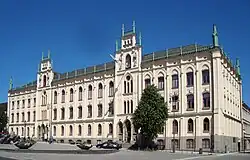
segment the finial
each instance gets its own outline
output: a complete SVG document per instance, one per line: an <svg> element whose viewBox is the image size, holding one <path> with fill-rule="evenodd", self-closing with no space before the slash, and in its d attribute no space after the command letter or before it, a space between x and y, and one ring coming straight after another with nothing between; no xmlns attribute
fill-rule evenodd
<svg viewBox="0 0 250 160"><path fill-rule="evenodd" d="M139 44L141 47L142 43L142 36L140 31L139 33Z"/></svg>
<svg viewBox="0 0 250 160"><path fill-rule="evenodd" d="M136 31L136 30L135 27L136 29L135 25L135 21L133 21L133 33L137 32Z"/></svg>
<svg viewBox="0 0 250 160"><path fill-rule="evenodd" d="M50 59L50 53L51 55L50 49L48 49L48 59Z"/></svg>
<svg viewBox="0 0 250 160"><path fill-rule="evenodd" d="M240 63L239 58L236 58L236 69L239 76L240 74Z"/></svg>
<svg viewBox="0 0 250 160"><path fill-rule="evenodd" d="M9 90L12 90L13 86L13 80L12 75L9 82Z"/></svg>
<svg viewBox="0 0 250 160"><path fill-rule="evenodd" d="M116 40L116 52L119 50L118 45L118 40Z"/></svg>
<svg viewBox="0 0 250 160"><path fill-rule="evenodd" d="M42 52L42 60L44 60L44 52Z"/></svg>
<svg viewBox="0 0 250 160"><path fill-rule="evenodd" d="M219 45L218 39L218 35L217 28L215 24L213 24L213 35L212 33L213 41L213 45L214 47L218 47Z"/></svg>
<svg viewBox="0 0 250 160"><path fill-rule="evenodd" d="M123 23L122 26L122 36L124 36L125 28Z"/></svg>

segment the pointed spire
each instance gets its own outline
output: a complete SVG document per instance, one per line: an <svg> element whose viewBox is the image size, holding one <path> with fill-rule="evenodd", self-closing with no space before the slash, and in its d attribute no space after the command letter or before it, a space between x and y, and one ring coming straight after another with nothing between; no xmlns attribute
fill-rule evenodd
<svg viewBox="0 0 250 160"><path fill-rule="evenodd" d="M236 69L239 76L240 74L240 63L239 58L236 58Z"/></svg>
<svg viewBox="0 0 250 160"><path fill-rule="evenodd" d="M214 47L218 47L219 45L218 38L218 34L216 25L214 23L213 28L213 35L212 33L213 41L213 45Z"/></svg>
<svg viewBox="0 0 250 160"><path fill-rule="evenodd" d="M136 33L136 30L135 21L133 21L133 33Z"/></svg>
<svg viewBox="0 0 250 160"><path fill-rule="evenodd" d="M12 75L9 82L9 90L12 90L13 86L13 80Z"/></svg>
<svg viewBox="0 0 250 160"><path fill-rule="evenodd" d="M50 59L51 53L49 48L48 51L48 59Z"/></svg>
<svg viewBox="0 0 250 160"><path fill-rule="evenodd" d="M116 40L116 53L119 49L118 44L118 40Z"/></svg>
<svg viewBox="0 0 250 160"><path fill-rule="evenodd" d="M122 36L124 36L125 28L123 23L122 26Z"/></svg>
<svg viewBox="0 0 250 160"><path fill-rule="evenodd" d="M139 33L139 44L141 47L142 43L142 36L140 31Z"/></svg>
<svg viewBox="0 0 250 160"><path fill-rule="evenodd" d="M44 60L44 52L42 52L42 60Z"/></svg>

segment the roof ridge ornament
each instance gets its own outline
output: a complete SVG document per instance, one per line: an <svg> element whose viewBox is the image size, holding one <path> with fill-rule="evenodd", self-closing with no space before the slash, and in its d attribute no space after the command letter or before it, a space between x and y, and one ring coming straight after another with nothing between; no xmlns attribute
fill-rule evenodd
<svg viewBox="0 0 250 160"><path fill-rule="evenodd" d="M135 21L133 21L133 26L132 24L133 29L133 33L136 33L136 28Z"/></svg>
<svg viewBox="0 0 250 160"><path fill-rule="evenodd" d="M12 90L13 88L13 79L11 75L9 83L9 90Z"/></svg>
<svg viewBox="0 0 250 160"><path fill-rule="evenodd" d="M215 24L213 24L213 32L212 36L213 40L213 47L219 47L219 43L218 36L217 28Z"/></svg>
<svg viewBox="0 0 250 160"><path fill-rule="evenodd" d="M125 28L123 23L122 26L122 36L124 36Z"/></svg>

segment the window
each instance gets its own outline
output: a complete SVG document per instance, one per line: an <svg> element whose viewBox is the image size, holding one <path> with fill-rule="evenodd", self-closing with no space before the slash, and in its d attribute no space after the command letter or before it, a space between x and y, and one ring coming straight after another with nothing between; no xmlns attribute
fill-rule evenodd
<svg viewBox="0 0 250 160"><path fill-rule="evenodd" d="M16 122L19 122L19 113L16 114L17 118Z"/></svg>
<svg viewBox="0 0 250 160"><path fill-rule="evenodd" d="M81 136L82 132L82 128L81 125L78 125L78 136Z"/></svg>
<svg viewBox="0 0 250 160"><path fill-rule="evenodd" d="M102 104L98 104L98 117L102 117L102 116L103 112L102 114L103 107L102 109Z"/></svg>
<svg viewBox="0 0 250 160"><path fill-rule="evenodd" d="M36 98L33 99L34 103L34 107L36 107Z"/></svg>
<svg viewBox="0 0 250 160"><path fill-rule="evenodd" d="M179 110L179 99L178 95L176 95L172 97L172 111L176 112L177 111Z"/></svg>
<svg viewBox="0 0 250 160"><path fill-rule="evenodd" d="M125 95L127 93L132 93L133 91L133 81L131 77L132 76L127 75L129 76L126 76L126 80L124 82L124 91Z"/></svg>
<svg viewBox="0 0 250 160"><path fill-rule="evenodd" d="M69 119L73 119L73 107L70 107L69 110L70 114L69 112Z"/></svg>
<svg viewBox="0 0 250 160"><path fill-rule="evenodd" d="M91 125L89 123L88 128L88 136L91 136Z"/></svg>
<svg viewBox="0 0 250 160"><path fill-rule="evenodd" d="M164 90L164 77L162 76L160 77L158 77L158 89L160 90Z"/></svg>
<svg viewBox="0 0 250 160"><path fill-rule="evenodd" d="M22 126L21 131L21 136L24 136L24 128Z"/></svg>
<svg viewBox="0 0 250 160"><path fill-rule="evenodd" d="M72 88L70 90L70 102L73 102L73 93L74 95L73 91L74 92Z"/></svg>
<svg viewBox="0 0 250 160"><path fill-rule="evenodd" d="M78 119L81 119L82 117L82 106L79 106L78 109Z"/></svg>
<svg viewBox="0 0 250 160"><path fill-rule="evenodd" d="M131 67L131 57L128 53L126 56L126 61L125 66L126 64L126 69L132 68Z"/></svg>
<svg viewBox="0 0 250 160"><path fill-rule="evenodd" d="M64 120L65 118L65 108L62 108L61 111L61 120Z"/></svg>
<svg viewBox="0 0 250 160"><path fill-rule="evenodd" d="M193 77L194 79L193 72L188 72L187 74L186 72L187 80L187 85L188 87L193 86L194 82Z"/></svg>
<svg viewBox="0 0 250 160"><path fill-rule="evenodd" d="M102 134L102 128L101 124L98 124L98 136L101 136Z"/></svg>
<svg viewBox="0 0 250 160"><path fill-rule="evenodd" d="M55 90L54 95L54 104L57 104L57 92Z"/></svg>
<svg viewBox="0 0 250 160"><path fill-rule="evenodd" d="M64 136L64 126L61 126L61 136Z"/></svg>
<svg viewBox="0 0 250 160"><path fill-rule="evenodd" d="M194 140L192 139L187 139L186 142L186 148L189 149L194 148Z"/></svg>
<svg viewBox="0 0 250 160"><path fill-rule="evenodd" d="M110 123L109 126L109 134L113 134L113 124Z"/></svg>
<svg viewBox="0 0 250 160"><path fill-rule="evenodd" d="M90 104L88 107L88 118L91 118L92 116L92 106Z"/></svg>
<svg viewBox="0 0 250 160"><path fill-rule="evenodd" d="M193 121L194 120L190 119L188 121L188 132L191 133L193 132Z"/></svg>
<svg viewBox="0 0 250 160"><path fill-rule="evenodd" d="M210 107L210 94L208 93L203 93L203 108L205 109L209 109Z"/></svg>
<svg viewBox="0 0 250 160"><path fill-rule="evenodd" d="M126 108L127 110L126 105L126 101L124 101L124 113L125 115L127 113Z"/></svg>
<svg viewBox="0 0 250 160"><path fill-rule="evenodd" d="M36 119L36 111L33 111L33 120L35 123Z"/></svg>
<svg viewBox="0 0 250 160"><path fill-rule="evenodd" d="M16 129L16 134L18 135L19 134L18 130L18 126Z"/></svg>
<svg viewBox="0 0 250 160"><path fill-rule="evenodd" d="M172 88L175 89L179 87L179 83L178 74L174 74L173 76L172 74Z"/></svg>
<svg viewBox="0 0 250 160"><path fill-rule="evenodd" d="M30 112L27 112L27 122L30 122Z"/></svg>
<svg viewBox="0 0 250 160"><path fill-rule="evenodd" d="M47 103L47 95L45 91L44 92L42 96L42 104L44 107Z"/></svg>
<svg viewBox="0 0 250 160"><path fill-rule="evenodd" d="M27 137L31 136L30 135L30 129L31 128L27 127ZM26 133L25 132L25 134L26 134Z"/></svg>
<svg viewBox="0 0 250 160"><path fill-rule="evenodd" d="M25 118L24 112L22 112L22 122L24 122Z"/></svg>
<svg viewBox="0 0 250 160"><path fill-rule="evenodd" d="M174 144L175 146L175 148L179 148L179 143L178 139L172 139L171 142L172 147Z"/></svg>
<svg viewBox="0 0 250 160"><path fill-rule="evenodd" d="M202 139L202 148L207 149L211 148L210 147L210 139Z"/></svg>
<svg viewBox="0 0 250 160"><path fill-rule="evenodd" d="M207 69L203 70L202 71L202 84L209 84L210 83L209 70Z"/></svg>
<svg viewBox="0 0 250 160"><path fill-rule="evenodd" d="M209 132L209 119L207 118L205 118L203 124L203 131L205 132Z"/></svg>
<svg viewBox="0 0 250 160"><path fill-rule="evenodd" d="M65 103L65 90L62 90L62 98L61 102L64 103Z"/></svg>
<svg viewBox="0 0 250 160"><path fill-rule="evenodd" d="M173 134L177 134L178 132L178 124L177 120L174 120L173 123Z"/></svg>
<svg viewBox="0 0 250 160"><path fill-rule="evenodd" d="M12 113L11 116L11 123L14 123L14 113Z"/></svg>
<svg viewBox="0 0 250 160"><path fill-rule="evenodd" d="M82 87L79 87L79 91L78 100L81 101L82 101L83 90Z"/></svg>
<svg viewBox="0 0 250 160"><path fill-rule="evenodd" d="M131 99L131 113L133 113L133 101Z"/></svg>
<svg viewBox="0 0 250 160"><path fill-rule="evenodd" d="M193 110L194 108L194 98L193 94L189 94L188 96L187 94L187 104L188 108L186 109L190 110Z"/></svg>
<svg viewBox="0 0 250 160"><path fill-rule="evenodd" d="M114 96L114 83L111 81L109 84L109 96Z"/></svg>
<svg viewBox="0 0 250 160"><path fill-rule="evenodd" d="M25 100L22 100L22 108L25 108Z"/></svg>
<svg viewBox="0 0 250 160"><path fill-rule="evenodd" d="M69 136L72 136L73 134L73 128L71 124L69 127Z"/></svg>
<svg viewBox="0 0 250 160"><path fill-rule="evenodd" d="M88 87L88 99L92 99L92 86L90 84Z"/></svg>
<svg viewBox="0 0 250 160"><path fill-rule="evenodd" d="M100 83L99 82L98 89L98 98L102 98L103 96L103 85Z"/></svg>
<svg viewBox="0 0 250 160"><path fill-rule="evenodd" d="M113 101L109 103L109 116L115 115L114 114L114 108Z"/></svg>
<svg viewBox="0 0 250 160"><path fill-rule="evenodd" d="M19 109L20 105L20 101L18 99L17 104L17 109Z"/></svg>
<svg viewBox="0 0 250 160"><path fill-rule="evenodd" d="M152 79L149 78L145 79L145 88L147 88L150 84L151 86L151 80Z"/></svg>
<svg viewBox="0 0 250 160"><path fill-rule="evenodd" d="M56 120L57 118L57 109L54 109L53 112L53 116L54 114L53 120Z"/></svg>
<svg viewBox="0 0 250 160"><path fill-rule="evenodd" d="M130 106L129 103L131 102L127 101L127 111L128 115L130 112L130 108L128 107Z"/></svg>
<svg viewBox="0 0 250 160"><path fill-rule="evenodd" d="M47 86L46 85L47 79L45 74L43 77L43 87Z"/></svg>
<svg viewBox="0 0 250 160"><path fill-rule="evenodd" d="M14 108L14 104L15 104L13 100L12 102L12 111Z"/></svg>
<svg viewBox="0 0 250 160"><path fill-rule="evenodd" d="M53 136L56 136L56 126L54 126L53 129Z"/></svg>
<svg viewBox="0 0 250 160"><path fill-rule="evenodd" d="M32 100L28 99L28 108L32 107L31 106L31 101Z"/></svg>

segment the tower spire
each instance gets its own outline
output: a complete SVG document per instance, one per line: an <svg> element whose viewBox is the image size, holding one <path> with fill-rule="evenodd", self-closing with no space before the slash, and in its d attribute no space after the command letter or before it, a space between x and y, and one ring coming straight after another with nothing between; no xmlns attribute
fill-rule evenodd
<svg viewBox="0 0 250 160"><path fill-rule="evenodd" d="M122 26L122 36L124 36L125 28L123 23Z"/></svg>
<svg viewBox="0 0 250 160"><path fill-rule="evenodd" d="M118 40L116 40L116 53L119 49L118 44Z"/></svg>
<svg viewBox="0 0 250 160"><path fill-rule="evenodd" d="M133 21L133 33L137 32L136 31L135 21Z"/></svg>
<svg viewBox="0 0 250 160"><path fill-rule="evenodd" d="M139 44L141 47L142 43L142 36L140 31L139 33Z"/></svg>
<svg viewBox="0 0 250 160"><path fill-rule="evenodd" d="M213 41L213 45L214 47L218 47L219 45L218 35L217 28L215 24L213 24L213 35L212 33Z"/></svg>
<svg viewBox="0 0 250 160"><path fill-rule="evenodd" d="M50 59L51 54L50 56L51 53L49 48L48 51L48 59Z"/></svg>
<svg viewBox="0 0 250 160"><path fill-rule="evenodd" d="M12 75L9 82L9 90L12 90L13 86L13 80Z"/></svg>
<svg viewBox="0 0 250 160"><path fill-rule="evenodd" d="M236 70L238 74L239 76L240 74L240 63L239 58L236 58Z"/></svg>
<svg viewBox="0 0 250 160"><path fill-rule="evenodd" d="M42 60L44 60L44 52L42 52Z"/></svg>

